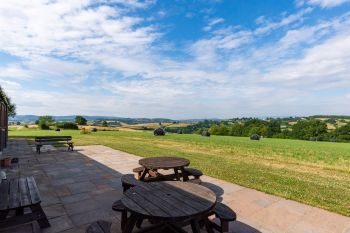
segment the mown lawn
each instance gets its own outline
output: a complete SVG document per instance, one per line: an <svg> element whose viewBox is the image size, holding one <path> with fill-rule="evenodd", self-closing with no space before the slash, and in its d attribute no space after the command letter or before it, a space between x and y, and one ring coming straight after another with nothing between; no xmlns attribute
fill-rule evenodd
<svg viewBox="0 0 350 233"><path fill-rule="evenodd" d="M29 137L48 135L72 135L76 145L102 144L113 148L145 157L166 155L171 156L178 156L188 158L191 162L191 166L201 169L205 174L231 182L283 197L326 209L343 215L350 216L350 144L342 143L316 142L276 139L265 139L258 141L252 141L247 138L237 137L213 136L209 138L196 135L184 135L172 134L161 137L156 137L150 132L102 131L89 134L80 134L80 131L67 130L59 132L28 129L10 131L10 137Z"/></svg>

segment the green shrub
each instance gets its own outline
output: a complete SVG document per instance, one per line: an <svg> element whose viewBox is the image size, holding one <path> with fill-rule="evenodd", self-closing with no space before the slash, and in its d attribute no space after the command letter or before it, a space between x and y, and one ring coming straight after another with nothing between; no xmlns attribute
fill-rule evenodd
<svg viewBox="0 0 350 233"><path fill-rule="evenodd" d="M70 129L77 130L78 128L77 124L76 124L72 122L57 122L56 125L57 128L66 129Z"/></svg>
<svg viewBox="0 0 350 233"><path fill-rule="evenodd" d="M45 122L39 122L38 126L39 126L40 129L45 130L49 130L50 128L50 126Z"/></svg>

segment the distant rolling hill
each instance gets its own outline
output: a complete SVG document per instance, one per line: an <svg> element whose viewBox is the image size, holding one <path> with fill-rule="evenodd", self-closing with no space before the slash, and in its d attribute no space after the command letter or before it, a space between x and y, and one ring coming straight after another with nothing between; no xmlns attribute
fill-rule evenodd
<svg viewBox="0 0 350 233"><path fill-rule="evenodd" d="M114 120L123 122L131 124L141 123L162 122L172 122L175 120L164 118L126 118L122 117L106 116L84 116L88 121L105 120ZM14 117L9 119L10 122L20 122L27 123L34 122L39 119L39 116L35 115L17 115ZM69 115L65 116L53 116L56 121L74 121L76 116L77 115Z"/></svg>

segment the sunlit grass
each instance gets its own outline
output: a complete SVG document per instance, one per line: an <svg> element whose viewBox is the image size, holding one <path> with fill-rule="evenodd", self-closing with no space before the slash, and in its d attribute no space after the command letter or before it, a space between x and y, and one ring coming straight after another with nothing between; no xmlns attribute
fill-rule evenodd
<svg viewBox="0 0 350 233"><path fill-rule="evenodd" d="M156 156L178 156L190 159L191 165L200 169L206 174L218 178L252 188L336 212L350 217L350 144L342 143L314 142L295 140L271 139L265 139L258 141L252 141L247 138L235 137L211 136L210 138L197 135L183 135L172 134L161 137L153 136L152 132L101 131L94 133L81 135L79 131L68 130L59 132L27 129L9 131L11 137L29 137L48 135L71 135L76 145L85 145L100 144L145 157Z"/></svg>

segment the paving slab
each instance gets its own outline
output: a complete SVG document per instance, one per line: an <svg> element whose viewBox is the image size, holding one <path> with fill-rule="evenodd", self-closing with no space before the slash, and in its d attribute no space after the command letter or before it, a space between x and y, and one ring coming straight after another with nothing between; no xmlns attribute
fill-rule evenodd
<svg viewBox="0 0 350 233"><path fill-rule="evenodd" d="M42 204L52 226L46 229L40 229L37 223L28 224L12 228L0 230L1 233L43 232L64 233L84 233L89 224L100 219L111 221L113 232L120 232L120 214L111 210L111 206L114 201L120 199L122 195L122 187L120 178L123 174L132 173L132 169L139 166L138 162L141 157L116 150L101 145L77 146L73 152L69 152L65 149L55 148L48 148L39 155L35 153L30 145L24 140L9 140L8 149L3 153L8 155L15 154L20 159L18 167L8 171L8 177L27 176L34 175L41 194ZM230 223L230 232L243 233L350 233L350 218L324 210L247 188L208 176L202 176L203 185L211 189L216 193L218 200L226 204L236 211L238 218L236 222ZM187 226L186 231L191 232Z"/></svg>

